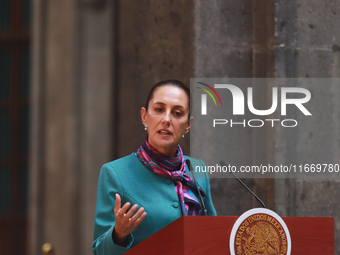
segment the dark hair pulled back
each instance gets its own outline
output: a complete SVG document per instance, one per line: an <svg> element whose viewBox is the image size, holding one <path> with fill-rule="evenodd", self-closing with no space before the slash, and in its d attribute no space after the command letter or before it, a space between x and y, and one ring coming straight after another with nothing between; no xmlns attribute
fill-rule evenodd
<svg viewBox="0 0 340 255"><path fill-rule="evenodd" d="M188 99L188 105L190 110L190 89L184 84L180 81L176 80L164 80L166 81L161 81L152 87L147 98L146 104L145 107L147 111L148 109L148 105L150 100L152 99L157 88L164 86L174 86L179 88L183 90L186 94Z"/></svg>

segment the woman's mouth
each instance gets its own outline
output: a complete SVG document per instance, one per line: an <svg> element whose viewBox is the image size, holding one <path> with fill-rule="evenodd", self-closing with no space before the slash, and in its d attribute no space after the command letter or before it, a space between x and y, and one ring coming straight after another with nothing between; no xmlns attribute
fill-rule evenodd
<svg viewBox="0 0 340 255"><path fill-rule="evenodd" d="M158 132L158 133L167 135L171 135L171 132L166 130L161 130L159 131Z"/></svg>

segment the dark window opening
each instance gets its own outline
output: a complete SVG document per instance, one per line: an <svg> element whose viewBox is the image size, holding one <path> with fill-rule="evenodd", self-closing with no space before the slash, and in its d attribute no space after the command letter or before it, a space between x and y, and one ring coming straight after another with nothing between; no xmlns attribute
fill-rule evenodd
<svg viewBox="0 0 340 255"><path fill-rule="evenodd" d="M30 61L30 10L31 0L0 0L0 255L26 255L27 212L28 202L28 179L29 173L28 169L29 141L29 123L30 105L29 101Z"/></svg>

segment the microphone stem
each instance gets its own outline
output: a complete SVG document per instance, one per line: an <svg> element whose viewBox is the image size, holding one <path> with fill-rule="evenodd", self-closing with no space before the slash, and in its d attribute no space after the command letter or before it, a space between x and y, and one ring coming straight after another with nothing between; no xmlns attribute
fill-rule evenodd
<svg viewBox="0 0 340 255"><path fill-rule="evenodd" d="M266 206L259 197L258 197L249 189L247 185L243 183L241 179L235 175L232 171L229 171L229 173L230 173L245 187L257 200L264 208L268 208ZM223 161L221 161L220 164L224 166L227 166L225 162Z"/></svg>
<svg viewBox="0 0 340 255"><path fill-rule="evenodd" d="M266 206L261 199L256 196L242 181L239 177L238 177L232 172L230 173L246 188L258 201L264 208L268 208Z"/></svg>

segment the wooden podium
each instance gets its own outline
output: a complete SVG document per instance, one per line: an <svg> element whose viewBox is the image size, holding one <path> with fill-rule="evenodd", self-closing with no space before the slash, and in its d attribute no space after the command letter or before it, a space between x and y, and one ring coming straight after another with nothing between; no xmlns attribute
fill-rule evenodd
<svg viewBox="0 0 340 255"><path fill-rule="evenodd" d="M133 248L125 254L131 255L136 254L140 255L143 254L163 254L179 255L186 254L203 254L207 255L220 254L230 254L229 247L229 240L231 231L234 224L238 217L222 216L183 216ZM282 217L286 224L290 233L292 244L291 255L334 255L334 218L330 217Z"/></svg>

